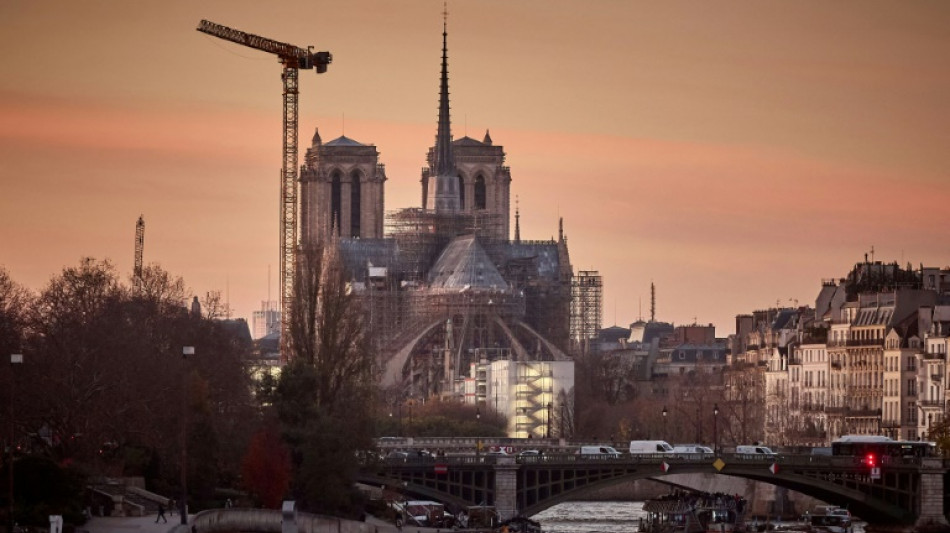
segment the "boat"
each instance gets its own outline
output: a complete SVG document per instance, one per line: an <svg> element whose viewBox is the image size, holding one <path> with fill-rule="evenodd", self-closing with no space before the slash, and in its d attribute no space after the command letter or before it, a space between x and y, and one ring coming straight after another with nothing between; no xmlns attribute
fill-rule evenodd
<svg viewBox="0 0 950 533"><path fill-rule="evenodd" d="M835 506L818 506L812 512L802 518L811 533L853 533L852 518L851 513L847 509Z"/></svg>
<svg viewBox="0 0 950 533"><path fill-rule="evenodd" d="M527 517L519 515L502 522L499 525L494 531L498 533L542 533L542 529L540 523Z"/></svg>
<svg viewBox="0 0 950 533"><path fill-rule="evenodd" d="M438 502L425 500L408 500L402 502L396 501L389 503L396 513L395 523L399 527L406 525L441 528L451 528L455 523L455 516L445 512L444 505Z"/></svg>
<svg viewBox="0 0 950 533"><path fill-rule="evenodd" d="M745 505L744 499L719 493L689 492L676 491L672 494L646 501L643 508L648 517L641 519L638 530L642 533L741 533L745 531L743 520Z"/></svg>

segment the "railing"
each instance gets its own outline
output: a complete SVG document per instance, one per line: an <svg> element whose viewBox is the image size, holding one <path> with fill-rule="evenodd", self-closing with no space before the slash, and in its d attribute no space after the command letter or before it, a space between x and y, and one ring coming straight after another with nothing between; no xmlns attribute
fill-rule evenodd
<svg viewBox="0 0 950 533"><path fill-rule="evenodd" d="M788 466L815 466L851 469L866 469L863 456L836 456L801 453L797 454L780 453L776 455L727 453L711 454L624 454L618 455L602 454L554 453L546 453L525 455L511 455L479 453L451 455L438 457L413 455L403 458L381 459L366 456L363 460L364 465L385 465L399 468L412 467L423 467L439 465L456 466L488 464L558 465L581 464L654 464L667 463L671 465L710 465L716 458L721 459L728 465L759 465L773 463ZM922 457L896 457L884 456L880 458L882 465L892 467L906 466L911 467L920 466Z"/></svg>
<svg viewBox="0 0 950 533"><path fill-rule="evenodd" d="M919 400L918 403L921 407L931 407L942 408L945 403L941 400Z"/></svg>

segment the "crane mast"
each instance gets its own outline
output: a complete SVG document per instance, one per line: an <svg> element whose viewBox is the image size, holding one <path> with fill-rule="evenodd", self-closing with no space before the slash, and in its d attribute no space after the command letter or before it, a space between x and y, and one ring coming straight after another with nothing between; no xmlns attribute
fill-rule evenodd
<svg viewBox="0 0 950 533"><path fill-rule="evenodd" d="M135 244L134 264L133 273L133 284L136 294L140 294L142 289L143 275L144 234L145 228L144 218L141 214L136 223Z"/></svg>
<svg viewBox="0 0 950 533"><path fill-rule="evenodd" d="M293 288L296 266L298 186L298 69L314 69L318 73L325 73L333 55L325 51L313 53L308 49L251 34L202 19L197 28L198 31L245 46L277 55L283 67L282 77L283 85L283 162L280 181L280 238L281 248L280 259L281 359L285 362L290 358L291 342L289 329L293 298Z"/></svg>

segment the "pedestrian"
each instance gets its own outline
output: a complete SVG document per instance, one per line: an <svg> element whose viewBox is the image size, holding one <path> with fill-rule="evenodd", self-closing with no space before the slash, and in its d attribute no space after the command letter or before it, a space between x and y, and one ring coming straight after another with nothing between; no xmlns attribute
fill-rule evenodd
<svg viewBox="0 0 950 533"><path fill-rule="evenodd" d="M229 497L226 501L225 506L225 508L229 508L228 509L232 507L232 501Z"/></svg>
<svg viewBox="0 0 950 533"><path fill-rule="evenodd" d="M167 519L165 516L165 509L163 505L164 504L159 503L158 508L158 514L156 518L155 523L159 523L158 522L160 518L163 522L163 523L167 523Z"/></svg>
<svg viewBox="0 0 950 533"><path fill-rule="evenodd" d="M168 502L169 513L170 517L175 515L176 503L174 499L169 499Z"/></svg>

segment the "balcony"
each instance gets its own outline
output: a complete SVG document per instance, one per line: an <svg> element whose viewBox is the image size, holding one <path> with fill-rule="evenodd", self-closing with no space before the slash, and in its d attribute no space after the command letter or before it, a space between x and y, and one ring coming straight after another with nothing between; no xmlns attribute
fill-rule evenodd
<svg viewBox="0 0 950 533"><path fill-rule="evenodd" d="M899 420L882 420L880 426L883 429L898 429L902 427Z"/></svg>
<svg viewBox="0 0 950 533"><path fill-rule="evenodd" d="M937 408L942 409L944 404L943 400L919 400L918 403L919 406L925 408Z"/></svg>
<svg viewBox="0 0 950 533"><path fill-rule="evenodd" d="M883 348L884 339L852 339L847 341L846 345L850 347L859 347L863 346L868 347L879 347Z"/></svg>
<svg viewBox="0 0 950 533"><path fill-rule="evenodd" d="M942 381L943 376L940 374L932 374L931 376L931 380L937 382Z"/></svg>
<svg viewBox="0 0 950 533"><path fill-rule="evenodd" d="M848 411L846 416L849 418L860 418L875 417L875 418L880 416L880 410L876 409L851 409Z"/></svg>

